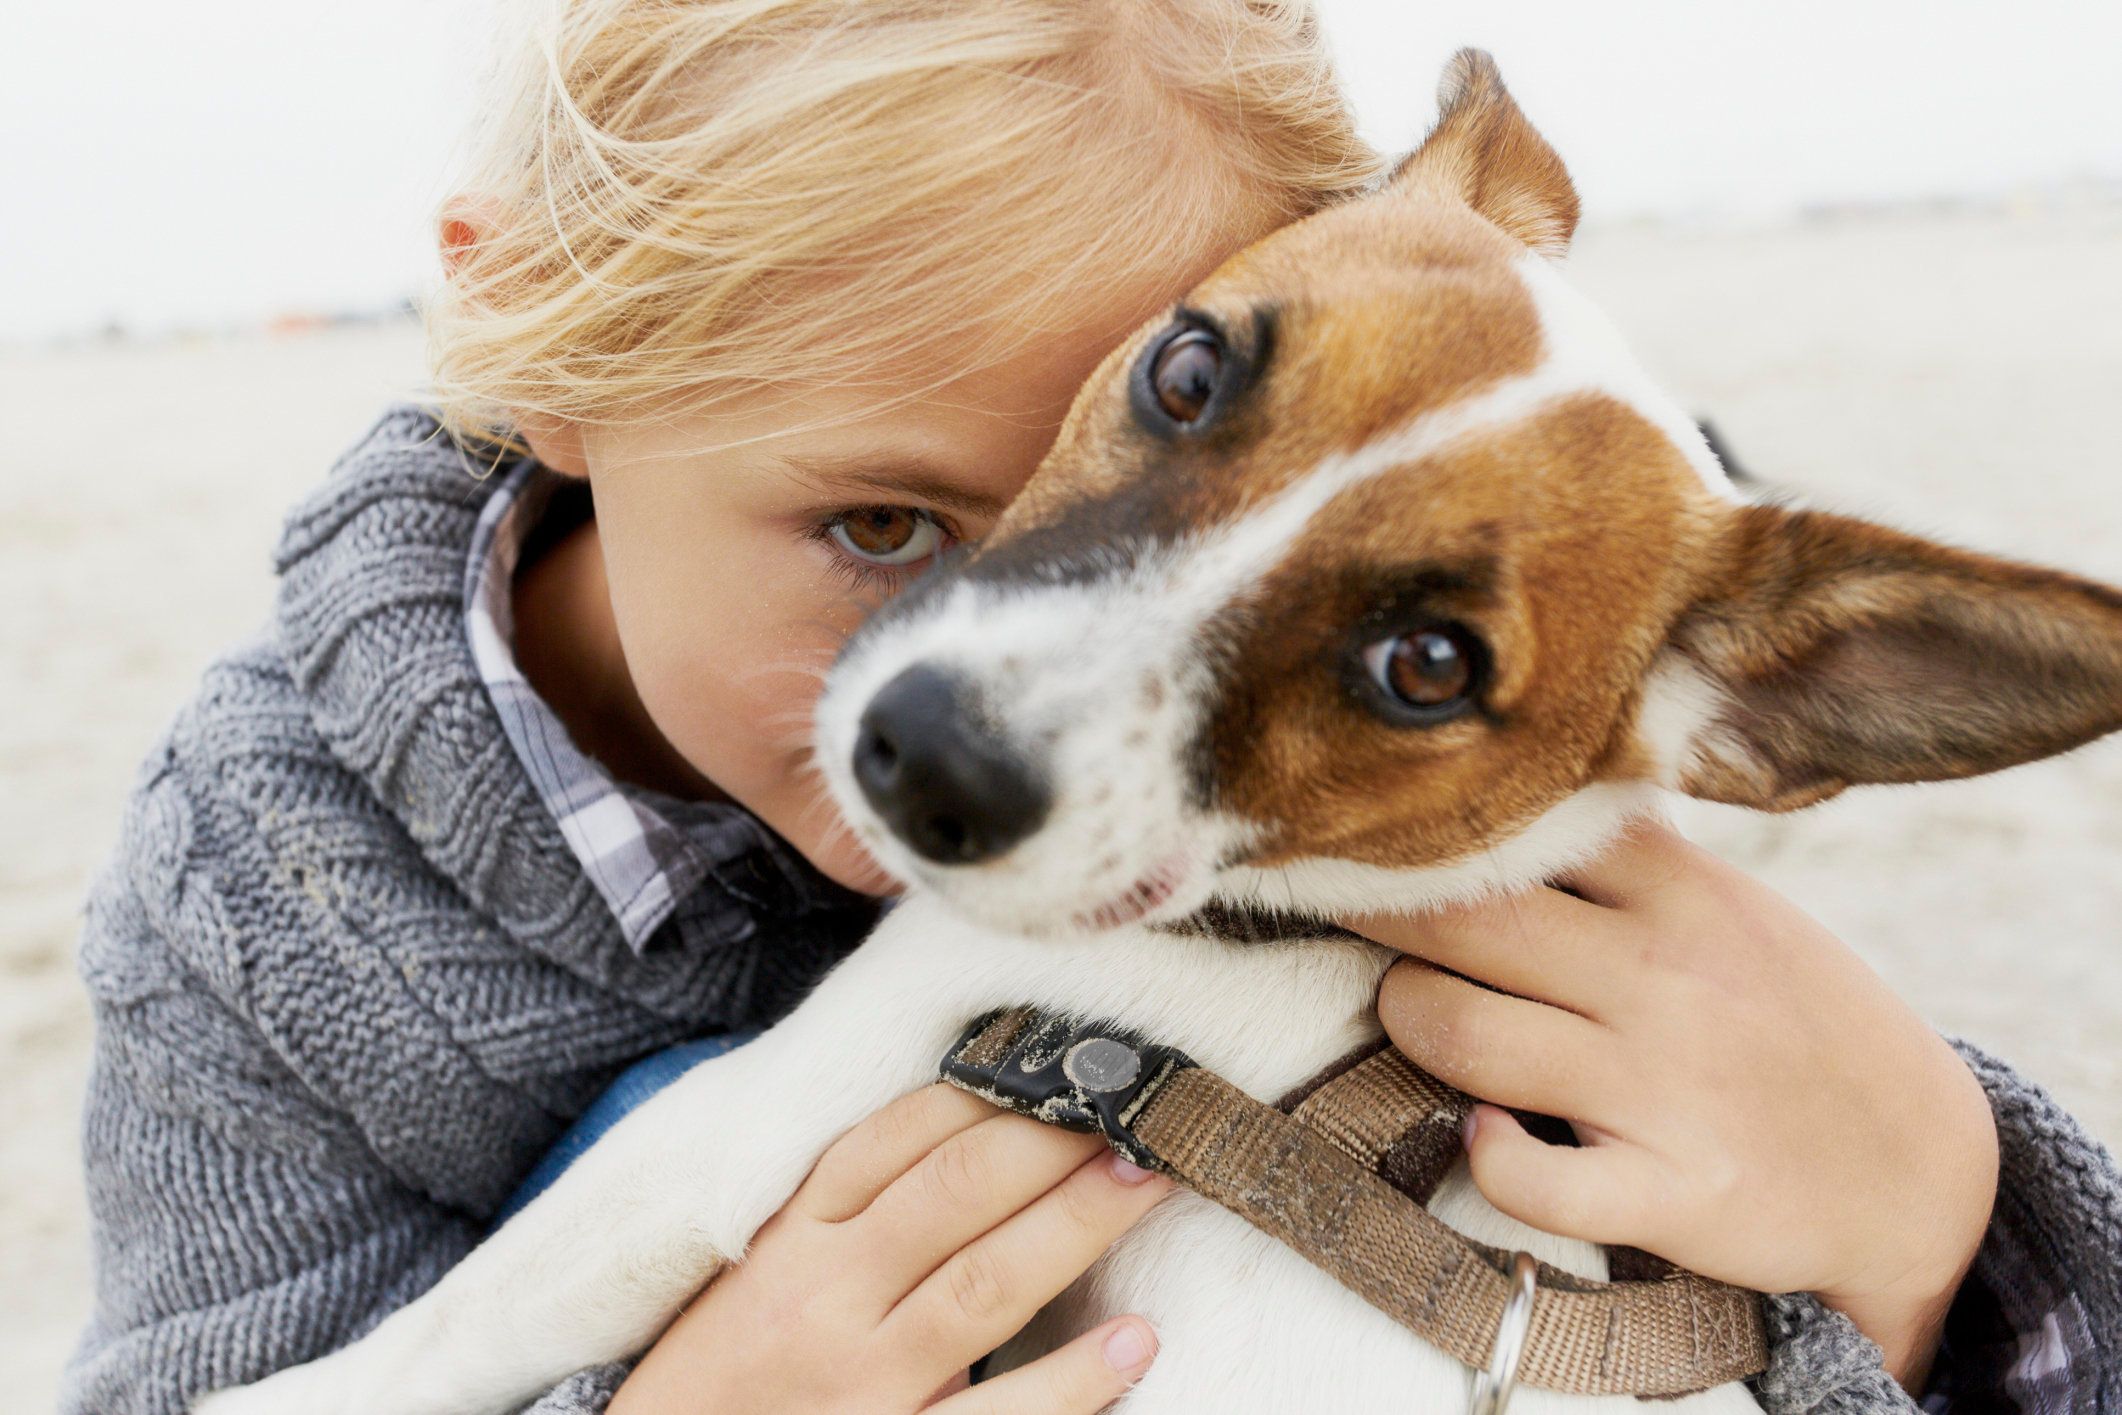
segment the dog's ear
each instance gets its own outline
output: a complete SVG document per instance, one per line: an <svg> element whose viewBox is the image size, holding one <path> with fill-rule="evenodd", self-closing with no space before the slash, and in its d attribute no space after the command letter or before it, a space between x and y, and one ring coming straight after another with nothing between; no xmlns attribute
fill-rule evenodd
<svg viewBox="0 0 2122 1415"><path fill-rule="evenodd" d="M1498 227L1543 255L1557 258L1566 251L1579 217L1579 200L1562 161L1521 112L1507 90L1494 60L1484 50L1462 49L1447 64L1439 88L1440 119L1421 146L1402 160L1389 179L1388 188L1458 198Z"/></svg>
<svg viewBox="0 0 2122 1415"><path fill-rule="evenodd" d="M2122 728L2122 592L2074 576L1960 551L1856 520L1824 513L1751 505L1736 511L1703 598L1677 623L1670 645L1686 669L1674 690L1693 703L1679 715L1690 738L1677 746L1677 785L1695 796L1768 810L1788 810L1825 799L1852 785L1948 779L1994 771L2064 751Z"/></svg>

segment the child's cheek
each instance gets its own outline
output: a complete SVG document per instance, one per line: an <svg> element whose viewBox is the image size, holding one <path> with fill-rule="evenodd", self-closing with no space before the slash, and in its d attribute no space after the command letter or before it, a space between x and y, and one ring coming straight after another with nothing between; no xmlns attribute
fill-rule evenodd
<svg viewBox="0 0 2122 1415"><path fill-rule="evenodd" d="M811 758L811 712L838 648L862 617L844 589L819 572L808 546L791 544L783 554L756 554L763 538L745 538L716 554L689 554L656 590L615 575L614 605L634 687L662 735L692 767L788 841L825 874L850 887L877 893L888 884L843 828Z"/></svg>

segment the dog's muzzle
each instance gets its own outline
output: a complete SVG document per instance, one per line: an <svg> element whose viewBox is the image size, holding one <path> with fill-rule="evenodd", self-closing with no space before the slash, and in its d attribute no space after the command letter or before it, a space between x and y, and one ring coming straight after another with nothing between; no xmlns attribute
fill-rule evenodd
<svg viewBox="0 0 2122 1415"><path fill-rule="evenodd" d="M985 724L971 685L925 663L902 670L878 691L860 718L852 760L853 775L868 803L892 833L923 859L942 865L976 864L1000 856L1041 827L1052 807L1052 793L1042 774L1020 751Z"/></svg>

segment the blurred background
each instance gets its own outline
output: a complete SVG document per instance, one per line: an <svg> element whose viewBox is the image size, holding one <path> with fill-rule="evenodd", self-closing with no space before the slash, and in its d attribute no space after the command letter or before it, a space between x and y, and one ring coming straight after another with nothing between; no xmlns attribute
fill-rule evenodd
<svg viewBox="0 0 2122 1415"><path fill-rule="evenodd" d="M88 1298L74 1124L89 1027L70 959L82 890L111 841L129 775L210 654L261 624L271 591L267 554L279 516L391 397L419 387L421 347L410 309L431 275L431 212L444 191L496 0L377 0L322 8L252 0L107 0L95 6L13 7L0 22L11 61L0 108L0 654L0 1223L0 1360L21 1409L45 1409ZM1409 146L1430 120L1436 73L1459 44L1490 47L1524 106L1573 167L1588 215L1572 271L1634 339L1647 365L1715 424L1753 473L1809 501L2122 582L2122 460L2111 424L2122 363L2122 9L2074 0L1790 0L1775 6L1564 0L1321 0L1367 133L1388 149ZM1824 917L1942 1029L1981 1041L2050 1086L2112 1146L2122 1134L2122 740L1967 785L1863 794L1790 819L1692 810L1689 829Z"/></svg>

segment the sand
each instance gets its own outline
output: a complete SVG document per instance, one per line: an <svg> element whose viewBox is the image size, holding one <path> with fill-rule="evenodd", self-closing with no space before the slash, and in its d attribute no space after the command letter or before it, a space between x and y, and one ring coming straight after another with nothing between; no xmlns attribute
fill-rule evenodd
<svg viewBox="0 0 2122 1415"><path fill-rule="evenodd" d="M11 1409L49 1409L59 1367L87 1311L89 1282L74 1130L89 1024L70 961L83 889L109 847L132 770L211 654L261 624L271 594L267 555L279 516L393 393L418 379L418 335L408 324L211 341L0 353L0 606L0 1117L0 1369L16 1371ZM2110 419L2122 363L2122 205L2090 202L2014 211L1846 215L1744 233L1631 228L1592 233L1575 260L1576 277L1632 333L1647 364L1716 423L1753 471L1815 502L2122 581L2122 465ZM1849 940L1937 1025L1992 1047L2050 1086L2111 1146L2122 1132L2122 740L1981 782L1868 793L1789 819L1691 809L1690 830L1802 902Z"/></svg>

